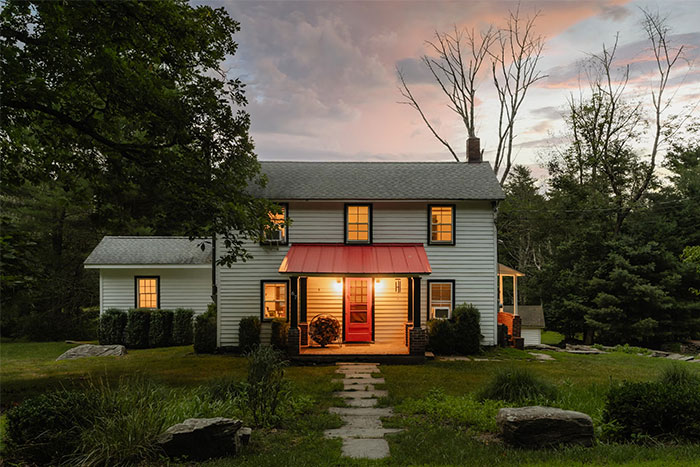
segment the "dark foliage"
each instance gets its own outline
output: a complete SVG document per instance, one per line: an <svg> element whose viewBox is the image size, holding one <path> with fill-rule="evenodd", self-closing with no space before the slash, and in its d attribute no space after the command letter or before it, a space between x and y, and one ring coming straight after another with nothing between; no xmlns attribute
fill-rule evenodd
<svg viewBox="0 0 700 467"><path fill-rule="evenodd" d="M278 350L284 351L287 347L287 336L289 328L289 323L285 319L278 318L271 320L271 343L273 347Z"/></svg>
<svg viewBox="0 0 700 467"><path fill-rule="evenodd" d="M482 337L480 327L480 314L477 308L467 303L456 306L450 319L434 319L427 322L429 339L428 348L435 353L441 355L450 355L459 354L466 355L475 354L481 351L480 342Z"/></svg>
<svg viewBox="0 0 700 467"><path fill-rule="evenodd" d="M243 353L249 352L256 348L260 343L261 322L256 316L249 316L241 319L239 323L239 350Z"/></svg>
<svg viewBox="0 0 700 467"><path fill-rule="evenodd" d="M210 305L207 312L197 316L194 323L194 349L196 353L214 353L217 348L217 320L216 307L211 305Z"/></svg>
<svg viewBox="0 0 700 467"><path fill-rule="evenodd" d="M100 317L99 330L99 344L108 345L114 344L125 345L125 331L127 320L127 315L126 311L112 308L105 311Z"/></svg>
<svg viewBox="0 0 700 467"><path fill-rule="evenodd" d="M267 345L258 345L248 355L249 364L247 382L247 400L256 426L266 426L273 425L276 421L278 407L284 395L285 388L284 381L284 369L286 363L281 352Z"/></svg>
<svg viewBox="0 0 700 467"><path fill-rule="evenodd" d="M20 405L11 409L7 413L6 449L4 454L7 459L20 460L24 463L43 465L57 465L74 451L79 442L79 431L89 424L97 403L93 395L76 391L59 391L52 393L47 393L26 400Z"/></svg>
<svg viewBox="0 0 700 467"><path fill-rule="evenodd" d="M150 315L149 336L149 347L165 347L171 345L172 341L173 321L173 311L169 310L162 310L153 310Z"/></svg>
<svg viewBox="0 0 700 467"><path fill-rule="evenodd" d="M603 421L606 425L605 434L611 441L646 441L652 438L663 440L684 440L694 442L700 442L700 384L695 380L664 379L660 381L650 382L626 382L609 390L603 413Z"/></svg>
<svg viewBox="0 0 700 467"><path fill-rule="evenodd" d="M530 403L537 403L543 400L550 401L556 399L557 395L557 391L555 386L541 379L529 370L522 368L511 368L507 369L499 369L494 376L483 389L478 392L477 397L481 400L489 399L521 404Z"/></svg>
<svg viewBox="0 0 700 467"><path fill-rule="evenodd" d="M149 309L140 308L138 309L130 309L127 314L127 320L124 332L125 345L129 348L147 348L149 345L150 316L153 310Z"/></svg>
<svg viewBox="0 0 700 467"><path fill-rule="evenodd" d="M309 336L322 347L326 346L330 343L335 341L339 338L341 330L340 323L334 317L326 315L320 315L313 318L309 326Z"/></svg>
<svg viewBox="0 0 700 467"><path fill-rule="evenodd" d="M185 309L179 308L174 311L172 334L172 344L180 346L186 345L190 345L193 343L194 335L193 321L194 315L194 311L190 309Z"/></svg>

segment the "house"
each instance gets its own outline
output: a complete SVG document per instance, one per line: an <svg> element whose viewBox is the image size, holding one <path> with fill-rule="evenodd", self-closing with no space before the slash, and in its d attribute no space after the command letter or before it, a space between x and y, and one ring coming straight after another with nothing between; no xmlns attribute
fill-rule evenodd
<svg viewBox="0 0 700 467"><path fill-rule="evenodd" d="M211 269L211 250L201 250L197 242L185 243L182 238L144 237L106 237L86 261L86 266L100 269L100 308L144 306L176 307L189 305L203 312L211 294L211 271L217 288L218 345L223 348L238 347L238 325L243 316L259 316L263 324L263 339L269 339L269 322L278 317L290 322L288 353L293 355L348 354L423 355L426 341L425 321L450 317L456 304L473 303L480 311L484 346L495 345L498 307L496 205L505 196L488 162L465 162L261 162L261 168L268 178L266 188L257 188L254 194L276 201L284 210L276 220L289 219L289 225L268 233L265 243L246 242L246 247L254 259ZM340 339L324 348L317 347L308 334L309 324L318 315L332 317L341 325Z"/></svg>

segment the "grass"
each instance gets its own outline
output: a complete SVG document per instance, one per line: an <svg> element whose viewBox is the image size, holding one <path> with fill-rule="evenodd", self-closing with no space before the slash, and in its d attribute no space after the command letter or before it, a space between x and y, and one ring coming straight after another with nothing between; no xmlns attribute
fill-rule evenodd
<svg viewBox="0 0 700 467"><path fill-rule="evenodd" d="M340 457L340 440L323 439L323 430L340 426L339 417L327 413L328 407L343 403L331 395L340 385L331 381L335 376L335 366L309 366L289 367L284 371L298 393L312 399L307 412L277 429L255 430L249 447L238 457L207 462L209 466L347 465L584 465L694 465L700 457L700 445L650 446L599 444L590 449L574 448L527 451L510 449L497 442L488 434L495 429L493 417L503 402L492 401L478 402L474 396L493 376L497 369L524 368L557 387L556 405L590 414L599 424L605 395L612 381L642 381L656 379L664 370L673 367L674 362L617 352L595 355L582 355L548 352L556 361L538 362L529 353L512 349L499 349L482 355L489 361L433 361L420 366L381 365L381 376L390 395L382 402L394 407L397 415L387 420L386 426L404 428L403 432L388 437L392 455L384 461L356 461ZM192 346L128 351L128 356L117 358L108 357L56 362L55 358L72 345L61 343L1 343L0 348L0 385L4 407L26 397L55 387L80 385L93 378L103 377L110 381L134 375L147 375L161 386L186 393L189 388L211 383L224 376L244 381L248 364L244 358L224 355L201 356L193 354ZM700 364L675 363L700 376Z"/></svg>
<svg viewBox="0 0 700 467"><path fill-rule="evenodd" d="M564 335L554 331L541 331L541 344L551 345L555 346L560 344L564 339Z"/></svg>

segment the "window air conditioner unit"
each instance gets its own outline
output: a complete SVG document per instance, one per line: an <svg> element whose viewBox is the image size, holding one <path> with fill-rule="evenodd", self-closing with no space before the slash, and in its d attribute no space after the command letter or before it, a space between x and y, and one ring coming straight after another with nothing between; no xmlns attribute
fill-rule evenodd
<svg viewBox="0 0 700 467"><path fill-rule="evenodd" d="M439 319L447 319L449 318L450 308L448 307L434 307L433 310L433 314L434 318Z"/></svg>

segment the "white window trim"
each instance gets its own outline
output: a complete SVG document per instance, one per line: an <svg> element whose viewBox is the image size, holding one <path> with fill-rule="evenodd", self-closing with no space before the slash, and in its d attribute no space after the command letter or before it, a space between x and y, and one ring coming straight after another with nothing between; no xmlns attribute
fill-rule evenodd
<svg viewBox="0 0 700 467"><path fill-rule="evenodd" d="M429 307L428 311L431 319L451 319L453 314L454 306L454 290L455 284L450 281L442 281L436 280L428 283L428 303ZM432 285L444 285L446 284L450 286L450 298L449 303L443 300L439 301L440 303L434 305L432 295ZM433 311L434 308L441 308L443 307L449 307L448 318L443 318L435 317Z"/></svg>

